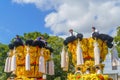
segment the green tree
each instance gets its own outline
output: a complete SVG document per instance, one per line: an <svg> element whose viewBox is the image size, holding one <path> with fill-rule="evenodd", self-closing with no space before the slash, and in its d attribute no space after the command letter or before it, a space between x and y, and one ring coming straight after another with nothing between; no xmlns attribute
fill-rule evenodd
<svg viewBox="0 0 120 80"><path fill-rule="evenodd" d="M63 39L57 36L51 36L47 39L48 45L49 46L51 46L54 50L53 55L54 57L53 58L55 65L55 75L51 77L53 78L49 78L52 76L48 76L47 80L52 80L58 77L62 80L66 80L65 79L67 73L62 70L61 66L60 62L61 64L60 59L61 61L60 57L61 59L60 53L62 50L63 43Z"/></svg>
<svg viewBox="0 0 120 80"><path fill-rule="evenodd" d="M6 80L9 75L9 74L4 73L4 69L6 57L7 57L6 53L8 52L8 46L0 43L0 80Z"/></svg>
<svg viewBox="0 0 120 80"><path fill-rule="evenodd" d="M115 37L114 36L114 40L117 45L117 49L119 54L118 55L120 58L120 26L118 26L117 29L117 33Z"/></svg>
<svg viewBox="0 0 120 80"><path fill-rule="evenodd" d="M35 40L37 37L41 36L43 35L39 32L32 32L28 33L24 33L24 37L23 35L24 39L24 40L31 39Z"/></svg>

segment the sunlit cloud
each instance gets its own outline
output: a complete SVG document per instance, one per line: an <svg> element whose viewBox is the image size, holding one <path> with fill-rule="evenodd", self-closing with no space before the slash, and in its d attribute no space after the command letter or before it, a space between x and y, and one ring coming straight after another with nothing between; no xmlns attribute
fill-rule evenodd
<svg viewBox="0 0 120 80"><path fill-rule="evenodd" d="M119 24L120 26L119 20L120 22L120 15L119 17L120 11L120 1L118 0L84 0L12 0L13 2L23 4L35 4L37 8L39 8L41 10L48 10L52 9L53 11L48 14L45 18L45 27L50 28L50 29L53 33L54 34L58 35L62 33L62 34L69 35L69 34L68 30L72 28L76 31L84 34L85 37L89 37L91 32L91 27L94 26L98 29L100 33L101 33L109 34L111 32L110 36L111 34L113 37L113 33L115 35L116 30L112 28L116 28ZM112 33L111 30L111 29L113 29Z"/></svg>

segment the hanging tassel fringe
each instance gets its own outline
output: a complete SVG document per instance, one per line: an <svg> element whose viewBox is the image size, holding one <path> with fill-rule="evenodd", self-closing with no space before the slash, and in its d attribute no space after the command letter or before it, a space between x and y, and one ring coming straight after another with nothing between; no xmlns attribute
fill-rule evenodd
<svg viewBox="0 0 120 80"><path fill-rule="evenodd" d="M44 62L44 58L45 57L41 56L39 58L39 72L44 73L45 73L45 62L44 64L45 60Z"/></svg>
<svg viewBox="0 0 120 80"><path fill-rule="evenodd" d="M65 57L65 68L64 66L63 71L68 71L69 60L68 51L67 51L65 55L66 59Z"/></svg>
<svg viewBox="0 0 120 80"><path fill-rule="evenodd" d="M82 52L82 48L81 50L79 39L78 38L77 50L76 48L77 60L77 65L83 65L84 63Z"/></svg>
<svg viewBox="0 0 120 80"><path fill-rule="evenodd" d="M11 57L9 57L8 64L8 72L11 72Z"/></svg>
<svg viewBox="0 0 120 80"><path fill-rule="evenodd" d="M30 60L29 49L30 49L28 45L27 50L27 52L25 60L25 68L28 72L30 69Z"/></svg>
<svg viewBox="0 0 120 80"><path fill-rule="evenodd" d="M16 57L17 56L13 55L11 61L11 71L17 70L16 69Z"/></svg>
<svg viewBox="0 0 120 80"><path fill-rule="evenodd" d="M112 66L116 66L120 65L120 61L118 56L118 52L115 45L114 45L111 50L111 60Z"/></svg>
<svg viewBox="0 0 120 80"><path fill-rule="evenodd" d="M66 65L65 61L66 63L66 56L64 55L66 55L64 47L64 45L61 53L61 68L64 68Z"/></svg>
<svg viewBox="0 0 120 80"><path fill-rule="evenodd" d="M29 53L27 53L25 63L25 68L26 70L30 70L30 57Z"/></svg>
<svg viewBox="0 0 120 80"><path fill-rule="evenodd" d="M50 61L49 62L49 75L54 75L54 61L52 60Z"/></svg>
<svg viewBox="0 0 120 80"><path fill-rule="evenodd" d="M98 46L100 45L95 41L94 44L94 53L95 65L99 65L100 63L100 50Z"/></svg>
<svg viewBox="0 0 120 80"><path fill-rule="evenodd" d="M4 72L8 72L8 64L9 60L8 62L9 58L8 56L5 63L5 65Z"/></svg>

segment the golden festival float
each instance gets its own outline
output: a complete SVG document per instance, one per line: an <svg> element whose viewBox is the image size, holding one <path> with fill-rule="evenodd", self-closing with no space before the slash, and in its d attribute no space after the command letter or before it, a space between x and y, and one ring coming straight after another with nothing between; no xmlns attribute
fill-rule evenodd
<svg viewBox="0 0 120 80"><path fill-rule="evenodd" d="M62 67L64 71L68 71L70 62L70 59L71 59L72 59L72 62L74 66L74 74L73 72L69 73L68 72L67 79L68 80L114 80L107 75L103 74L103 70L105 65L103 64L104 60L105 62L106 56L108 53L108 48L113 48L113 43L112 45L113 38L111 36L104 34L99 34L99 35L96 33L93 34L92 37L88 38L83 38L83 35L80 33L79 33L75 36L73 35L68 37L64 40L64 44L63 48L61 52L61 69ZM71 58L70 57L69 55L73 56L72 57L73 58Z"/></svg>
<svg viewBox="0 0 120 80"><path fill-rule="evenodd" d="M52 53L53 49L50 47L46 46L46 45L43 41L39 41L27 40L24 45L22 42L16 41L9 45L9 49L10 49L8 53L8 57L7 57L5 65L5 69L4 71L8 73L12 73L11 74L8 80L46 80L46 78L45 74L54 75L54 63L52 59Z"/></svg>

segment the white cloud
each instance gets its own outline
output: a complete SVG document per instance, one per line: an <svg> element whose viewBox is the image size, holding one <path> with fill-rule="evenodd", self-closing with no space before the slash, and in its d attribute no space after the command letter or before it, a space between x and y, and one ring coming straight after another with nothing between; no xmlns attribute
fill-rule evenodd
<svg viewBox="0 0 120 80"><path fill-rule="evenodd" d="M47 10L50 9L54 9L54 12L49 13L45 18L46 26L47 27L48 27L52 30L54 34L62 34L60 33L68 34L68 30L71 28L75 29L74 30L84 34L85 38L86 36L90 36L91 31L91 27L94 26L97 28L98 28L99 32L104 33L109 33L111 30L112 29L120 25L120 6L120 1L118 0L13 0L13 2L22 3L32 3L36 5L37 7L38 8L43 10L43 9Z"/></svg>
<svg viewBox="0 0 120 80"><path fill-rule="evenodd" d="M53 9L54 7L54 9L58 7L60 5L61 1L57 0L13 0L11 1L19 4L35 4L37 8L38 8L42 10L46 10Z"/></svg>

